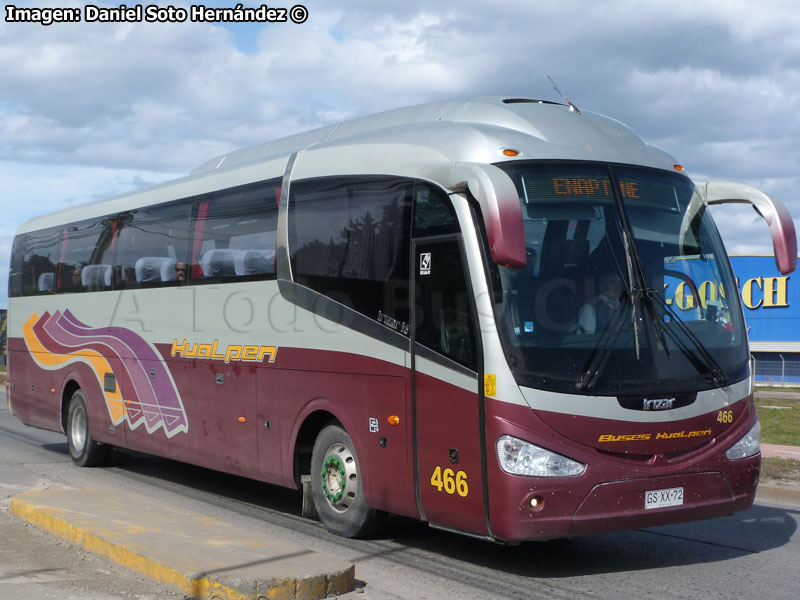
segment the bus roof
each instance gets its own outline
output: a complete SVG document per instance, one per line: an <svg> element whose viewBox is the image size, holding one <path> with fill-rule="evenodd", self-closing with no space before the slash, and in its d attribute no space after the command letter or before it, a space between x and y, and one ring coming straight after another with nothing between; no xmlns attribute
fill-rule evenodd
<svg viewBox="0 0 800 600"><path fill-rule="evenodd" d="M307 164L303 172L306 176L318 166L328 175L339 166L331 166L331 151L348 152L350 171L340 170L342 174L382 173L389 175L416 175L436 182L445 187L452 183L443 174L457 162L493 163L502 161L533 159L567 159L627 163L672 170L676 160L663 150L644 143L630 128L613 119L583 110L579 112L564 104L535 99L488 96L458 101L435 102L387 111L316 129L225 154L205 162L186 177L113 198L80 205L29 220L18 228L20 233L140 207L261 180L282 176L289 157L296 152L305 151ZM503 154L504 149L517 150L517 157L508 157ZM427 158L435 167L419 170Z"/></svg>
<svg viewBox="0 0 800 600"><path fill-rule="evenodd" d="M291 136L218 156L199 166L192 174L197 174L250 162L294 153L314 145L334 145L344 143L380 143L388 139L399 139L421 127L427 134L427 144L443 149L456 160L469 160L464 155L472 150L451 137L437 135L437 125L450 124L465 132L470 130L483 133L487 141L505 132L509 140L519 142L520 158L569 158L638 164L671 169L675 160L662 150L646 144L627 126L608 117L586 111L578 112L564 104L535 99L486 96L466 100L435 102L386 111ZM508 158L495 152L492 162Z"/></svg>

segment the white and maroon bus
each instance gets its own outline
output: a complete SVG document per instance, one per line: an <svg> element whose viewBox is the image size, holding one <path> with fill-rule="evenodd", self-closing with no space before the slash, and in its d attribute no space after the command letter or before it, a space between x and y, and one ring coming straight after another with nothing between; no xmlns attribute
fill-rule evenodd
<svg viewBox="0 0 800 600"><path fill-rule="evenodd" d="M751 202L769 224L780 271L793 271L797 258L794 226L784 206L745 184L692 183L676 160L614 120L566 105L530 99L489 97L404 108L330 126L215 158L182 180L33 219L20 227L13 246L9 288L9 407L27 425L66 432L71 458L80 466L102 465L115 448L145 452L306 491L326 528L345 537L371 534L392 513L421 519L433 526L500 541L546 539L728 515L752 505L761 464L746 331L732 270L707 206L725 202Z"/></svg>

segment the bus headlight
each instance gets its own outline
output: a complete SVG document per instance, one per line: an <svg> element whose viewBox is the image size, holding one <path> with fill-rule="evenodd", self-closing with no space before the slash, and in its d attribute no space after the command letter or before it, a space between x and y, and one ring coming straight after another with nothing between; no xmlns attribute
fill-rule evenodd
<svg viewBox="0 0 800 600"><path fill-rule="evenodd" d="M542 477L563 477L580 475L585 471L586 465L517 438L507 435L502 435L497 442L497 454L502 469L508 473L518 475Z"/></svg>
<svg viewBox="0 0 800 600"><path fill-rule="evenodd" d="M738 460L750 457L760 452L760 435L761 429L760 424L757 420L755 424L748 432L748 433L726 451L727 458L731 460Z"/></svg>

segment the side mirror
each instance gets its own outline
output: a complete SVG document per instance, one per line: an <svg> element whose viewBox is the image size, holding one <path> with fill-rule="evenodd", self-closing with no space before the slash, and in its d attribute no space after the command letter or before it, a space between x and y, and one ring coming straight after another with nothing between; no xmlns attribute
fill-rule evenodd
<svg viewBox="0 0 800 600"><path fill-rule="evenodd" d="M696 186L700 194L708 205L735 203L751 204L756 212L768 223L771 232L777 268L783 275L793 272L797 266L797 244L795 227L789 211L781 201L770 197L759 189L745 184L733 182L713 181L715 182L697 182Z"/></svg>
<svg viewBox="0 0 800 600"><path fill-rule="evenodd" d="M477 200L480 205L492 259L498 264L515 268L524 268L526 264L526 256L525 239L521 205L518 192L513 182L505 172L492 165L477 163L455 163L453 170L452 188L466 187Z"/></svg>

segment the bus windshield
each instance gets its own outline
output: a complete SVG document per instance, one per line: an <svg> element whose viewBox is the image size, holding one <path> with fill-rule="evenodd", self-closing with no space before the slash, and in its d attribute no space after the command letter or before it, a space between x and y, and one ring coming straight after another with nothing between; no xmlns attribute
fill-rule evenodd
<svg viewBox="0 0 800 600"><path fill-rule="evenodd" d="M734 279L720 237L703 202L690 179L677 173L647 168L596 163L530 161L498 164L513 180L520 194L526 241L527 264L524 270L498 266L495 297L498 326L511 366L520 385L589 395L666 394L686 393L727 385L747 377L746 333Z"/></svg>

